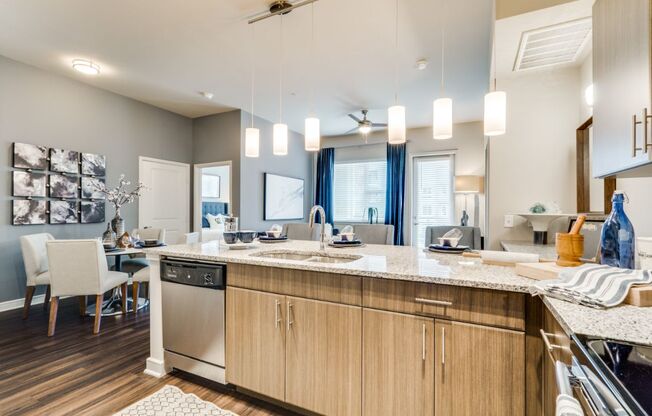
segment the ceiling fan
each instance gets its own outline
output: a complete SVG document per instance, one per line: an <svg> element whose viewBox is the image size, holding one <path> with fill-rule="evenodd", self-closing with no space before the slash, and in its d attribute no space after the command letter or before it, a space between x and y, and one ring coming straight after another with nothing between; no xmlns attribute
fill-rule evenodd
<svg viewBox="0 0 652 416"><path fill-rule="evenodd" d="M348 134L352 133L357 130L361 134L366 135L371 132L372 128L379 127L387 127L387 124L383 123L374 123L367 119L368 110L366 109L361 110L363 117L362 119L353 114L348 114L349 117L359 124L344 134Z"/></svg>

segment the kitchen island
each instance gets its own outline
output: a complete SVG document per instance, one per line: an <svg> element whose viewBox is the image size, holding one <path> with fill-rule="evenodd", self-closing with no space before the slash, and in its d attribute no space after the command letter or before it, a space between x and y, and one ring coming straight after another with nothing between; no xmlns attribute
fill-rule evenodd
<svg viewBox="0 0 652 416"><path fill-rule="evenodd" d="M477 414L485 412L500 414L540 414L543 407L541 365L544 347L540 336L544 311L541 302L527 293L532 280L515 275L513 268L483 265L477 260L428 252L412 247L374 246L320 251L318 242L293 241L281 244L258 245L248 250L233 250L216 242L184 246L170 246L147 253L151 262L151 350L146 372L159 377L168 371L163 348L161 290L159 258L169 258L226 264L227 276L226 305L226 380L240 389L290 407L325 414L377 415L382 414ZM567 333L594 328L589 321L596 311L551 300L545 303ZM644 340L637 325L624 325L633 316L650 322L652 313L645 309L627 307L621 324L612 323L622 341ZM610 320L618 320L620 307L609 311Z"/></svg>

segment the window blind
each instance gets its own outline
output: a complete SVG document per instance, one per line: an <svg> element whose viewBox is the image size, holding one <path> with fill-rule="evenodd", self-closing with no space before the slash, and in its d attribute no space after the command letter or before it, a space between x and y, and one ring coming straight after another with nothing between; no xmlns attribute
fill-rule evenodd
<svg viewBox="0 0 652 416"><path fill-rule="evenodd" d="M334 221L339 222L368 222L367 212L369 207L378 208L379 223L384 222L385 206L386 178L386 160L375 161L361 161L357 162L351 161L335 163L335 170L333 191L334 207Z"/></svg>
<svg viewBox="0 0 652 416"><path fill-rule="evenodd" d="M425 233L428 226L453 224L453 156L448 154L443 156L427 156L415 158L413 166L413 217L412 244L418 246L425 246Z"/></svg>

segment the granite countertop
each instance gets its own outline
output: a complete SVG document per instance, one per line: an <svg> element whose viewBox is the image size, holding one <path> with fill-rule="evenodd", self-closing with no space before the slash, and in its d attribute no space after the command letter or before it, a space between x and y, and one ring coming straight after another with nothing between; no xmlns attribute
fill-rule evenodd
<svg viewBox="0 0 652 416"><path fill-rule="evenodd" d="M370 245L358 248L327 248L326 253L338 256L363 256L353 262L330 264L293 260L256 257L256 255L269 251L291 253L319 253L319 243L310 241L292 241L276 244L255 244L248 250L231 250L225 244L213 241L199 244L169 246L147 250L147 254L211 261L236 263L324 272L331 272L368 277L393 279L528 293L528 288L536 280L518 276L513 268L498 266L483 265L480 260L454 255L432 253L413 247ZM555 299L545 297L544 302L567 332L652 346L652 308L643 308L625 305L605 310L599 310Z"/></svg>

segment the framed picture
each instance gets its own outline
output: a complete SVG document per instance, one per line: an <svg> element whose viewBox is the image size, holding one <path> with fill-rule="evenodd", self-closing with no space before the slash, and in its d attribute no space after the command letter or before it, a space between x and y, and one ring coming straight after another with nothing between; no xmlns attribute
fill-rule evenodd
<svg viewBox="0 0 652 416"><path fill-rule="evenodd" d="M79 173L79 153L75 151L72 151L60 149L50 149L50 170L55 172L68 173Z"/></svg>
<svg viewBox="0 0 652 416"><path fill-rule="evenodd" d="M29 172L23 171L13 171L13 196L24 197L46 197L46 174L44 173Z"/></svg>
<svg viewBox="0 0 652 416"><path fill-rule="evenodd" d="M15 168L19 168L41 170L46 170L48 165L47 156L48 156L46 147L22 143L13 143L13 165Z"/></svg>
<svg viewBox="0 0 652 416"><path fill-rule="evenodd" d="M78 222L78 218L77 201L50 201L50 207L49 212L50 224L65 224L76 223Z"/></svg>
<svg viewBox="0 0 652 416"><path fill-rule="evenodd" d="M289 177L267 173L265 173L264 182L264 220L299 220L304 218L304 180L302 179Z"/></svg>
<svg viewBox="0 0 652 416"><path fill-rule="evenodd" d="M105 199L105 195L97 190L97 186L101 186L105 184L105 179L101 178L89 177L81 177L81 195L82 199Z"/></svg>
<svg viewBox="0 0 652 416"><path fill-rule="evenodd" d="M78 194L78 177L54 174L49 176L50 193L50 197L57 198L77 198Z"/></svg>
<svg viewBox="0 0 652 416"><path fill-rule="evenodd" d="M212 175L202 175L202 197L211 198L220 198L220 180L221 180L220 176Z"/></svg>
<svg viewBox="0 0 652 416"><path fill-rule="evenodd" d="M13 217L12 221L13 225L31 225L46 224L46 200L13 200Z"/></svg>
<svg viewBox="0 0 652 416"><path fill-rule="evenodd" d="M101 223L105 221L105 201L81 201L81 223Z"/></svg>
<svg viewBox="0 0 652 416"><path fill-rule="evenodd" d="M102 176L102 177L106 175L106 157L102 155L87 153L81 153L81 173L84 175L98 176Z"/></svg>

